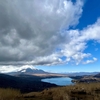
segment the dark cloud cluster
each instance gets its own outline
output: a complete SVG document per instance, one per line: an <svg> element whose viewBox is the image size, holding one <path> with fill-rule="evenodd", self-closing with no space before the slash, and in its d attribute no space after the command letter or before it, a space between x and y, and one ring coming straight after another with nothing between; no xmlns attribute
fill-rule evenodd
<svg viewBox="0 0 100 100"><path fill-rule="evenodd" d="M56 63L60 61L58 56L53 56L55 59L52 58L53 53L55 52L58 47L62 47L62 46L70 41L69 35L61 31L65 29L66 28L67 29L70 27L68 26L73 26L77 24L79 19L82 12L82 8L83 4L82 0L77 0L76 3L74 3L70 0L0 0L0 64L31 64L45 64L42 62L45 62L47 64L54 63L56 60ZM42 57L46 59L47 58L49 59L45 60L46 61L41 60Z"/></svg>

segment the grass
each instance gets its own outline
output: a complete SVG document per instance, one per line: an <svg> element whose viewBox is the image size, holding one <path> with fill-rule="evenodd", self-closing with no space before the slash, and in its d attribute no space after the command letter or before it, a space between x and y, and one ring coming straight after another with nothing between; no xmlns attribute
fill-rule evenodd
<svg viewBox="0 0 100 100"><path fill-rule="evenodd" d="M1 88L0 91L0 100L13 100L19 96L21 95L19 94L21 94L19 90L12 89L8 88L4 89L5 88Z"/></svg>
<svg viewBox="0 0 100 100"><path fill-rule="evenodd" d="M38 92L34 92L23 94L20 93L20 91L11 89L0 89L0 100L100 100L100 83L91 83L89 84L83 83L74 85L71 86L59 87L47 89L43 90L45 91Z"/></svg>

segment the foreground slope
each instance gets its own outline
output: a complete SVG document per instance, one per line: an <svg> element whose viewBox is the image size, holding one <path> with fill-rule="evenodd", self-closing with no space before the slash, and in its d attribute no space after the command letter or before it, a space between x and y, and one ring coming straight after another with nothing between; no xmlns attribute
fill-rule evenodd
<svg viewBox="0 0 100 100"><path fill-rule="evenodd" d="M1 98L0 100L100 100L100 83L92 83L88 84L84 83L85 84L81 83L83 84L78 84L70 86L61 87L53 88L46 89L40 92L34 92L23 94L21 94L18 90L6 89L0 89L0 98Z"/></svg>

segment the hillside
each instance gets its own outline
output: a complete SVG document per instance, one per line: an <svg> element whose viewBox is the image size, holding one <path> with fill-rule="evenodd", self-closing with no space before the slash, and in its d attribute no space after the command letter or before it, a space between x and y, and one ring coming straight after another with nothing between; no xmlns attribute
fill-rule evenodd
<svg viewBox="0 0 100 100"><path fill-rule="evenodd" d="M90 75L78 76L71 76L71 78L73 78L72 82L79 83L89 83L96 82L100 82L100 73L99 73L95 75Z"/></svg>
<svg viewBox="0 0 100 100"><path fill-rule="evenodd" d="M45 90L44 89L52 87L56 87L56 85L48 83L42 82L41 81L42 77L33 76L29 75L22 75L24 74L17 76L13 76L2 74L0 74L0 81L1 79L0 84L0 88L11 88L18 89L22 92L26 92L37 91Z"/></svg>
<svg viewBox="0 0 100 100"><path fill-rule="evenodd" d="M0 89L0 98L3 100L100 100L100 83L92 83L90 84L78 84L70 86L61 87L53 88L46 89L40 92L32 92L24 94L20 93L20 91L11 89Z"/></svg>
<svg viewBox="0 0 100 100"><path fill-rule="evenodd" d="M99 78L100 78L100 73L99 73L95 75L94 76L94 77Z"/></svg>

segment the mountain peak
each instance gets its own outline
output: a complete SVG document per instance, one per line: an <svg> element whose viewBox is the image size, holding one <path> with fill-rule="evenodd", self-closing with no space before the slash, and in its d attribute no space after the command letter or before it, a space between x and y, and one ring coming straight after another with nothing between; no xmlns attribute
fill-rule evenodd
<svg viewBox="0 0 100 100"><path fill-rule="evenodd" d="M28 69L24 68L26 69L22 69L18 72L33 72L34 70L38 70L38 69L26 68Z"/></svg>
<svg viewBox="0 0 100 100"><path fill-rule="evenodd" d="M48 73L42 70L38 69L34 68L36 69L30 68L24 68L16 72L10 72L10 75L14 75L23 74L33 75L34 74L44 74Z"/></svg>

